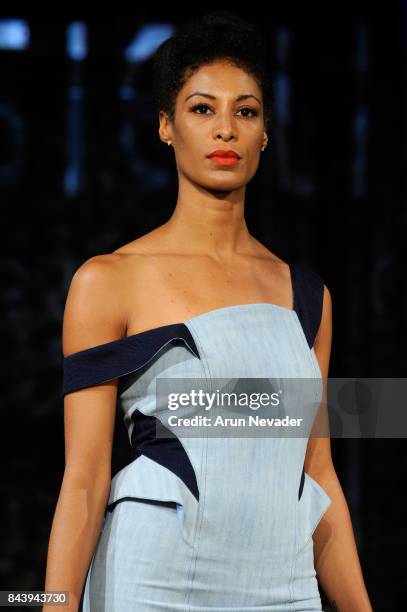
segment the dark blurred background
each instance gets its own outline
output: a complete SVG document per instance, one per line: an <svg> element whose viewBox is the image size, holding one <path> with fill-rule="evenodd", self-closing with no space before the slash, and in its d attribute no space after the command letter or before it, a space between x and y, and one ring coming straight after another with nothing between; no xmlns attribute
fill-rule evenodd
<svg viewBox="0 0 407 612"><path fill-rule="evenodd" d="M27 12L0 13L0 174L2 270L1 324L3 357L0 536L0 589L43 589L48 539L64 467L61 326L66 295L73 272L90 256L110 252L168 220L177 198L177 180L173 151L158 138L158 117L153 109L150 56L158 45L174 31L181 20L219 6L207 6L181 13L175 7L116 12L60 10L58 15ZM302 8L299 3L276 3L267 7L224 5L255 23L267 33L274 74L275 97L274 124L257 173L247 189L246 217L251 233L282 258L306 264L322 275L333 300L333 340L330 377L404 377L407 369L406 331L407 149L407 2L401 0L374 6L359 2ZM402 439L332 439L335 465L349 505L367 587L375 611L400 610L405 607L407 521L404 502L406 442ZM113 474L129 460L130 447L121 417L118 413L113 455ZM330 610L324 592L320 592L325 610Z"/></svg>

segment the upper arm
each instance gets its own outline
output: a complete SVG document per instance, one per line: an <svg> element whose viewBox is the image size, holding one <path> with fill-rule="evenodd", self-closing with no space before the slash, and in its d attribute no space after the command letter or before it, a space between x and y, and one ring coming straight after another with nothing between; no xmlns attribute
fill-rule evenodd
<svg viewBox="0 0 407 612"><path fill-rule="evenodd" d="M64 358L76 352L122 337L125 333L125 323L118 298L117 285L117 273L115 263L108 254L88 259L75 273L71 281L64 309L62 341ZM111 468L111 453L114 431L117 389L117 379L108 382L77 390L66 394L64 400L65 456L66 470L76 473L93 483L96 478L109 480Z"/></svg>
<svg viewBox="0 0 407 612"><path fill-rule="evenodd" d="M314 349L321 371L323 378L327 378L328 376L332 339L332 302L330 293L327 287L324 284L323 305L320 325L314 343Z"/></svg>
<svg viewBox="0 0 407 612"><path fill-rule="evenodd" d="M332 337L332 305L331 296L328 289L324 284L323 305L320 325L314 343L314 350L321 372L323 379L328 379L329 365L331 351ZM304 466L305 471L311 475L317 475L333 468L329 431L326 437L310 437L308 442ZM323 424L328 423L327 416L327 412L326 397L324 396L319 415ZM326 385L324 387L326 393Z"/></svg>

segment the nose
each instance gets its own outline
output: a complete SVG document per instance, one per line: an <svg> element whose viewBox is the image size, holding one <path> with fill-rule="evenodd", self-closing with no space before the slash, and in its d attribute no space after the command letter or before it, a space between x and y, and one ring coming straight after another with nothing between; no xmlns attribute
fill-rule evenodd
<svg viewBox="0 0 407 612"><path fill-rule="evenodd" d="M229 113L225 112L226 113L219 113L217 119L215 130L216 138L221 139L227 141L232 139L236 137L236 129L232 118Z"/></svg>

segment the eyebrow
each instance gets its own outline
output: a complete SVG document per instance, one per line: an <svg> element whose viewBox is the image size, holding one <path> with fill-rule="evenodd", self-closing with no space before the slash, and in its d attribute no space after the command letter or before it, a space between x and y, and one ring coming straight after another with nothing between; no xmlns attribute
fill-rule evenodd
<svg viewBox="0 0 407 612"><path fill-rule="evenodd" d="M185 101L192 97L197 95L216 100L216 96L207 93L201 92L195 92L185 97ZM261 104L261 102L259 98L252 94L243 94L236 97L236 101L238 101L246 99L251 97L255 99Z"/></svg>

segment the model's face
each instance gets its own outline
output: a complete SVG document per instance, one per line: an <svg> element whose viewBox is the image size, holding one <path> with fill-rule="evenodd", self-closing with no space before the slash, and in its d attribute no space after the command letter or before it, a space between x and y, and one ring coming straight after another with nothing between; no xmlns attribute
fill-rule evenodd
<svg viewBox="0 0 407 612"><path fill-rule="evenodd" d="M262 93L254 78L242 69L223 61L217 61L211 64L203 66L189 78L177 95L174 122L169 122L167 116L161 110L160 117L160 137L166 142L170 140L174 149L178 171L203 186L214 189L237 189L248 183L257 170L262 146L267 143L264 120ZM237 161L227 161L221 164L221 159L207 157L217 149L235 151L241 158Z"/></svg>

